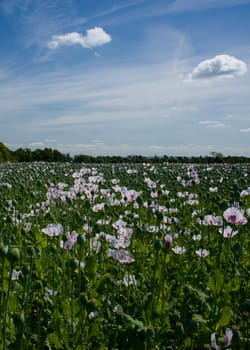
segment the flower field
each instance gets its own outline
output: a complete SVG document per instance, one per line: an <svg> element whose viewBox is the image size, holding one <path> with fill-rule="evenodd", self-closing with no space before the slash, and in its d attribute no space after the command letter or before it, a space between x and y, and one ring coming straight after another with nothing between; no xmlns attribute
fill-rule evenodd
<svg viewBox="0 0 250 350"><path fill-rule="evenodd" d="M0 350L11 349L68 349L72 350L93 349L121 350L130 349L160 350L169 349L250 349L250 258L250 165L195 165L109 164L103 165L39 163L8 164L0 164Z"/></svg>

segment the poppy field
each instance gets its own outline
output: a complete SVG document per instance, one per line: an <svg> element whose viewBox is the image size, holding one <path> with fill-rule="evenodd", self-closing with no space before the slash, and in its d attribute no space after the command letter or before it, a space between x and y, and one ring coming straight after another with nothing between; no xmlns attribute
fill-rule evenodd
<svg viewBox="0 0 250 350"><path fill-rule="evenodd" d="M0 163L0 349L60 349L79 350L98 349L103 350L152 349L250 349L250 256L250 164L233 165L219 164L208 165L176 164L101 164L41 163Z"/></svg>

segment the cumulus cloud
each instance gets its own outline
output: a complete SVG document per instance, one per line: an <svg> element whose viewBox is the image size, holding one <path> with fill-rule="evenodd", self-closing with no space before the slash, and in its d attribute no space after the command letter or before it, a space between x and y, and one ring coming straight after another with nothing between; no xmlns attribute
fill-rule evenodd
<svg viewBox="0 0 250 350"><path fill-rule="evenodd" d="M80 33L76 32L67 33L62 35L53 35L51 39L48 43L47 46L48 44L49 49L56 49L60 46L65 46L80 45L85 48L91 48L101 46L105 44L110 42L112 40L111 36L107 33L100 27L94 27L96 28L89 29L86 31L86 35L85 36Z"/></svg>
<svg viewBox="0 0 250 350"><path fill-rule="evenodd" d="M204 79L209 79L219 77L233 77L240 76L244 75L247 71L247 66L245 62L234 57L229 55L218 55L213 58L205 60L199 63L193 70L191 74L189 74L189 78L193 80Z"/></svg>

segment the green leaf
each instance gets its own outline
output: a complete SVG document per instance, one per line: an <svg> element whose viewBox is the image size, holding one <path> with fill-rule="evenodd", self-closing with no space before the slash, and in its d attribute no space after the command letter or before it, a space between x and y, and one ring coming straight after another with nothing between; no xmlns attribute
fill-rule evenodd
<svg viewBox="0 0 250 350"><path fill-rule="evenodd" d="M223 276L220 270L216 270L214 274L214 276L210 276L209 279L209 283L208 283L211 290L216 294L220 294L224 281Z"/></svg>
<svg viewBox="0 0 250 350"><path fill-rule="evenodd" d="M198 296L199 298L202 302L202 303L206 303L206 300L208 297L205 293L198 289L190 287Z"/></svg>
<svg viewBox="0 0 250 350"><path fill-rule="evenodd" d="M166 312L168 312L172 310L176 304L177 303L177 299L176 298L172 298L174 299L170 301L166 309Z"/></svg>
<svg viewBox="0 0 250 350"><path fill-rule="evenodd" d="M192 318L193 320L201 323L205 323L204 324L208 322L201 316L203 315L198 314L194 314Z"/></svg>
<svg viewBox="0 0 250 350"><path fill-rule="evenodd" d="M56 333L53 333L49 334L48 338L48 343L47 345L46 343L47 347L49 343L49 345L51 349L51 345L53 349L58 349L56 350L63 349L63 347L61 343L58 338L57 334Z"/></svg>
<svg viewBox="0 0 250 350"><path fill-rule="evenodd" d="M185 339L184 344L186 348L187 348L191 347L192 343L192 338L189 337Z"/></svg>
<svg viewBox="0 0 250 350"><path fill-rule="evenodd" d="M220 319L216 326L216 331L220 328L228 325L233 314L232 310L230 306L225 306L222 310L222 314Z"/></svg>
<svg viewBox="0 0 250 350"><path fill-rule="evenodd" d="M141 331L145 330L145 326L144 326L143 322L140 321L131 317L131 316L127 314L123 314L126 319L132 324L133 328L137 328L139 330L137 331Z"/></svg>

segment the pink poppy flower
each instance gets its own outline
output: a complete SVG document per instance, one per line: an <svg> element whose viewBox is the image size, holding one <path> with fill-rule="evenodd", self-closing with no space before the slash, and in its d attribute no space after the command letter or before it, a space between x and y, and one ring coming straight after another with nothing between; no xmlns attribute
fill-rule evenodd
<svg viewBox="0 0 250 350"><path fill-rule="evenodd" d="M224 211L223 215L226 221L229 223L237 225L241 224L243 225L247 223L247 219L244 216L243 211L238 208L234 207L231 207Z"/></svg>
<svg viewBox="0 0 250 350"><path fill-rule="evenodd" d="M223 224L222 218L219 216L210 215L206 215L203 220L202 224L206 226L209 225L218 226L222 226Z"/></svg>
<svg viewBox="0 0 250 350"><path fill-rule="evenodd" d="M59 236L63 231L63 226L60 224L48 224L44 229L43 227L42 232L51 237Z"/></svg>
<svg viewBox="0 0 250 350"><path fill-rule="evenodd" d="M104 210L105 204L106 203L101 203L94 205L92 208L93 212L98 212Z"/></svg>
<svg viewBox="0 0 250 350"><path fill-rule="evenodd" d="M213 349L220 350L223 348L228 348L230 346L233 336L233 332L230 328L226 328L226 334L225 334L223 347L217 344L216 338L216 334L214 332L211 336L211 346Z"/></svg>
<svg viewBox="0 0 250 350"><path fill-rule="evenodd" d="M185 253L186 252L186 248L184 247L177 246L171 249L175 252L175 253L180 255Z"/></svg>
<svg viewBox="0 0 250 350"><path fill-rule="evenodd" d="M119 261L120 263L129 264L135 261L130 255L128 251L121 249L122 250L108 249L107 252L107 256L110 257L110 256L115 260Z"/></svg>
<svg viewBox="0 0 250 350"><path fill-rule="evenodd" d="M168 234L164 236L165 244L166 244L166 248L170 248L171 247L173 242L173 238L171 234Z"/></svg>
<svg viewBox="0 0 250 350"><path fill-rule="evenodd" d="M231 238L235 236L238 232L239 231L233 231L231 227L230 226L226 226L224 229L220 228L219 231L222 234L224 238Z"/></svg>
<svg viewBox="0 0 250 350"><path fill-rule="evenodd" d="M198 255L198 256L203 258L208 256L210 254L209 250L204 249L200 249L195 251L196 255Z"/></svg>
<svg viewBox="0 0 250 350"><path fill-rule="evenodd" d="M67 240L65 242L63 241L60 242L60 247L65 249L68 250L72 249L77 240L78 235L79 234L74 231L73 230L70 234L69 231L66 236L67 238Z"/></svg>

